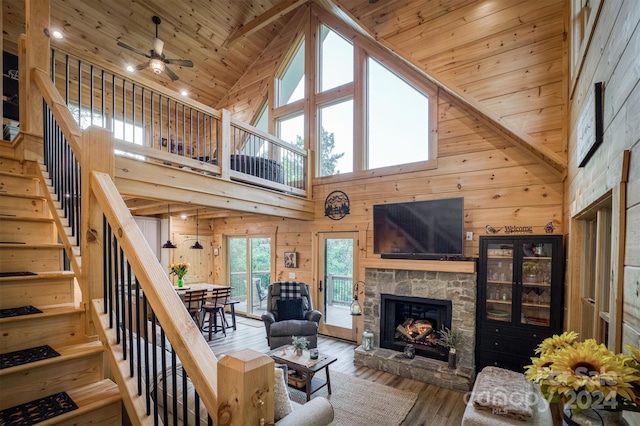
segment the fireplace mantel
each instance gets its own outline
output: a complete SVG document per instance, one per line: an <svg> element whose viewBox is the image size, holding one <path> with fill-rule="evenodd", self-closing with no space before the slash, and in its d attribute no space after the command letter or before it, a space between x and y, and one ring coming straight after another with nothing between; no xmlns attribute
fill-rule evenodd
<svg viewBox="0 0 640 426"><path fill-rule="evenodd" d="M360 265L365 268L380 269L414 270L419 271L449 272L458 273L468 273L472 274L476 272L476 261L459 261L421 260L387 259L377 258L367 258L360 261Z"/></svg>

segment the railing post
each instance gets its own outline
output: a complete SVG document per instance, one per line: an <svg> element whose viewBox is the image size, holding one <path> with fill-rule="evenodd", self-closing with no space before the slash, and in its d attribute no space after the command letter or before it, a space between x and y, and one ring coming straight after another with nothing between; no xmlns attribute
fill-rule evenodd
<svg viewBox="0 0 640 426"><path fill-rule="evenodd" d="M20 105L25 105L20 110L20 124L21 130L29 134L42 135L43 129L42 96L31 78L32 69L37 68L49 72L50 45L49 32L50 0L25 0L25 11L26 21L25 25L26 41L25 63L20 69L20 73L25 72L24 78L20 74L20 83L26 87L20 87Z"/></svg>
<svg viewBox="0 0 640 426"><path fill-rule="evenodd" d="M82 273L79 281L82 292L82 300L87 309L91 309L90 299L102 297L102 286L104 265L103 258L103 213L93 192L91 181L91 171L97 171L109 174L113 179L115 167L113 134L109 131L95 127L91 127L82 133L81 174L82 189L81 194L82 239L81 243L82 265ZM90 335L95 334L95 330L91 327L91 315L87 315L86 332Z"/></svg>
<svg viewBox="0 0 640 426"><path fill-rule="evenodd" d="M222 358L218 363L218 426L237 425L261 425L260 418L264 419L264 424L268 424L274 421L274 361L268 356L249 349L245 349Z"/></svg>
<svg viewBox="0 0 640 426"><path fill-rule="evenodd" d="M226 180L230 179L231 139L231 116L229 111L225 109L221 110L221 150L219 158L219 162L221 169L221 177Z"/></svg>

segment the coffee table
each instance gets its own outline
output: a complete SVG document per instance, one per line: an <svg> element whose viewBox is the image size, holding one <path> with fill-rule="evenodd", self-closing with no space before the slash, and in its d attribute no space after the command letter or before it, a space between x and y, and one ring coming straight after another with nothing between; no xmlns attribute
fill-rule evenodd
<svg viewBox="0 0 640 426"><path fill-rule="evenodd" d="M283 364L287 365L288 369L296 372L302 376L301 381L295 381L288 377L287 379L289 387L306 392L306 400L309 401L311 395L326 385L329 396L331 393L331 387L329 365L337 361L336 357L326 354L320 353L317 360L310 360L308 350L304 350L301 356L296 355L290 345L286 345L270 351L267 354L277 362ZM323 369L325 370L326 380L313 376Z"/></svg>

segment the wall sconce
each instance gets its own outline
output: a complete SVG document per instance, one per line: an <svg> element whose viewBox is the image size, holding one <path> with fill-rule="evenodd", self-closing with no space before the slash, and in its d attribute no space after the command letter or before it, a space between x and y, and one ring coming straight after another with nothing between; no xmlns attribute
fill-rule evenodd
<svg viewBox="0 0 640 426"><path fill-rule="evenodd" d="M198 240L199 238L199 219L198 208L196 211L196 242L189 248L192 249L198 249L200 250L205 248L200 244Z"/></svg>
<svg viewBox="0 0 640 426"><path fill-rule="evenodd" d="M353 300L350 306L350 314L353 316L358 316L362 315L362 309L358 301L358 293L359 285L362 284L364 288L365 283L362 281L358 281L354 283L353 288Z"/></svg>
<svg viewBox="0 0 640 426"><path fill-rule="evenodd" d="M171 242L170 238L171 226L171 221L170 204L168 204L168 240L163 244L162 248L169 249L174 249L178 247L175 244Z"/></svg>

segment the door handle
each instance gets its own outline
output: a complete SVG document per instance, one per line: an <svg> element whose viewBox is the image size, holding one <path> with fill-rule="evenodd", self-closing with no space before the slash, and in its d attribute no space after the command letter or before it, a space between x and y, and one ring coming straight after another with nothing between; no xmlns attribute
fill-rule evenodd
<svg viewBox="0 0 640 426"><path fill-rule="evenodd" d="M323 290L323 283L321 279L319 282L319 291L322 292Z"/></svg>

